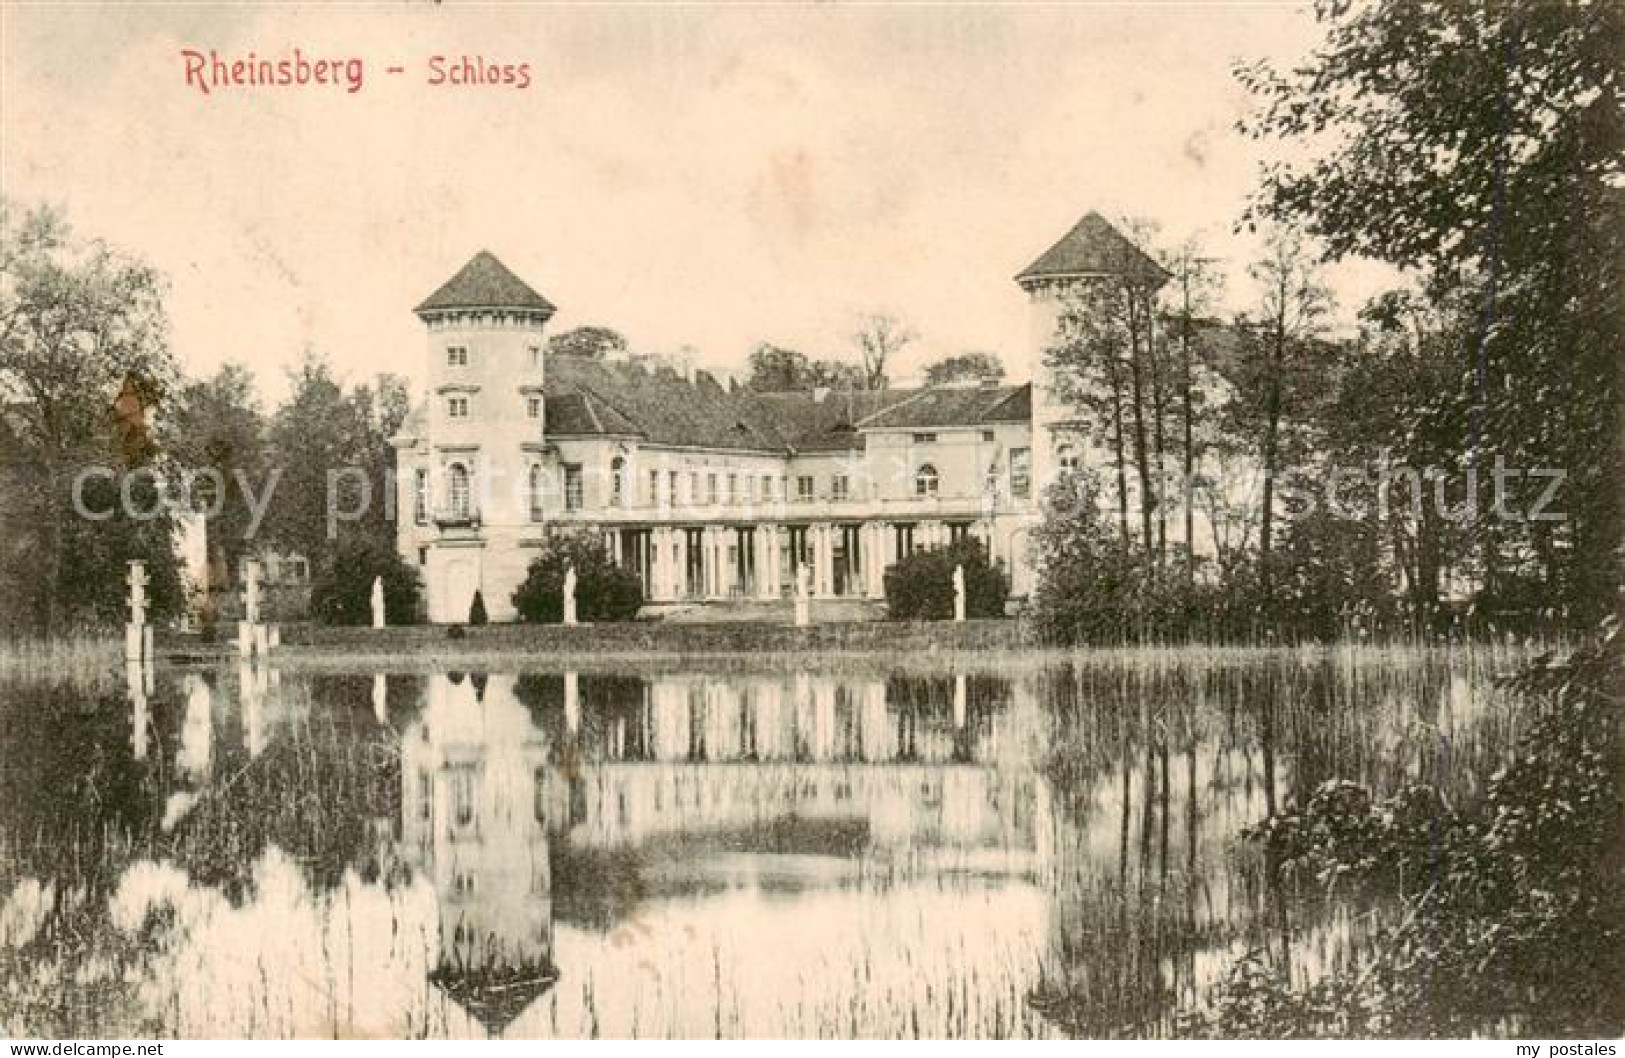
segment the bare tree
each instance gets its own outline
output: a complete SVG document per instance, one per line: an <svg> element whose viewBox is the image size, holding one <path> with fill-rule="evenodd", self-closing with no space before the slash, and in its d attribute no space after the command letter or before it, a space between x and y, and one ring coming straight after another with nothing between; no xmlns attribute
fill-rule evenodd
<svg viewBox="0 0 1625 1058"><path fill-rule="evenodd" d="M865 389L873 391L887 388L887 365L918 336L897 318L885 312L865 314L852 338L861 358Z"/></svg>

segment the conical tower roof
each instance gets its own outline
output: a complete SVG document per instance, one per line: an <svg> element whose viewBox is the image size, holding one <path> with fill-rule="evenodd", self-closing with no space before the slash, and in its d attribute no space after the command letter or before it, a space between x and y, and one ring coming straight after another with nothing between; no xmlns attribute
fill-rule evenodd
<svg viewBox="0 0 1625 1058"><path fill-rule="evenodd" d="M551 303L522 280L489 251L481 250L451 278L419 305L415 311L420 315L434 312L479 309L528 311L550 316L557 310Z"/></svg>
<svg viewBox="0 0 1625 1058"><path fill-rule="evenodd" d="M1066 234L1016 277L1016 281L1024 287L1035 281L1100 276L1121 276L1158 286L1169 278L1168 273L1096 211L1090 211Z"/></svg>

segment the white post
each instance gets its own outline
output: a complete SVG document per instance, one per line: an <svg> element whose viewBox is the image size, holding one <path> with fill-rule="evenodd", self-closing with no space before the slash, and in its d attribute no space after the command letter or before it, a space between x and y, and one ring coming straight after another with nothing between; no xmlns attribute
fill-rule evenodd
<svg viewBox="0 0 1625 1058"><path fill-rule="evenodd" d="M146 589L149 579L142 560L130 560L128 564L128 601L130 616L125 633L125 657L127 661L139 662L152 657L151 632L146 623L147 602Z"/></svg>
<svg viewBox="0 0 1625 1058"><path fill-rule="evenodd" d="M966 619L966 592L964 571L962 564L955 566L952 577L954 593L954 622L963 623Z"/></svg>
<svg viewBox="0 0 1625 1058"><path fill-rule="evenodd" d="M149 700L144 667L138 660L127 661L126 670L127 692L131 705L132 745L134 760L145 761L148 752L150 717Z"/></svg>
<svg viewBox="0 0 1625 1058"><path fill-rule="evenodd" d="M386 622L384 592L381 576L375 576L371 589L371 612L372 628L376 630L386 628Z"/></svg>
<svg viewBox="0 0 1625 1058"><path fill-rule="evenodd" d="M371 700L375 718L380 725L387 725L388 721L387 704L387 684L386 675L382 672L376 672L373 677L371 692Z"/></svg>
<svg viewBox="0 0 1625 1058"><path fill-rule="evenodd" d="M953 722L956 729L962 730L966 726L968 691L968 675L962 672L955 675L955 679L953 699Z"/></svg>

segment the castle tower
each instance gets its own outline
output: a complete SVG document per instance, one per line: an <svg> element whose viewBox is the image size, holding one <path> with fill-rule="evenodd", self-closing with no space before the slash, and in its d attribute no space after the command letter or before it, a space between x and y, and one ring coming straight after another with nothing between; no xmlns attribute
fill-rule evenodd
<svg viewBox="0 0 1625 1058"><path fill-rule="evenodd" d="M1092 284L1131 284L1153 292L1169 280L1169 274L1098 213L1091 211L1058 241L1014 278L1029 297L1032 328L1030 363L1033 386L1033 480L1040 490L1054 480L1067 447L1085 463L1093 424L1082 418L1078 409L1057 394L1052 370L1046 364L1047 352L1060 335L1062 320L1076 310Z"/></svg>
<svg viewBox="0 0 1625 1058"><path fill-rule="evenodd" d="M543 329L556 308L488 252L482 251L414 310L426 327L429 384L426 414L418 424L412 480L402 480L403 512L420 512L426 498L431 511L425 520L433 535L424 555L431 621L465 621L474 590L481 589L492 619L500 619L511 589L512 571L491 569L491 555L516 553L514 548L490 547L529 530L531 504L527 478L543 446L545 418Z"/></svg>

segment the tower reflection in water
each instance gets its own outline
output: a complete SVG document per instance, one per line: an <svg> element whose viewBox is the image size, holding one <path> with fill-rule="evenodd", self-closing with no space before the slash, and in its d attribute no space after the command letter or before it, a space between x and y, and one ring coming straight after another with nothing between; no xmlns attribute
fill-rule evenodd
<svg viewBox="0 0 1625 1058"><path fill-rule="evenodd" d="M600 928L631 912L588 892L628 883L608 873L637 871L639 854L659 845L662 856L698 871L712 854L895 855L918 865L933 856L1021 871L1032 864L1035 779L1028 768L997 766L1029 753L1013 749L1012 685L995 677L871 680L807 675L735 678L725 685L700 676L620 677L567 674L446 673L427 677L421 709L402 732L400 856L435 887L440 916L440 946L430 980L497 1035L557 980L553 931L555 878L567 914Z"/></svg>

